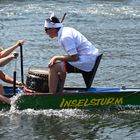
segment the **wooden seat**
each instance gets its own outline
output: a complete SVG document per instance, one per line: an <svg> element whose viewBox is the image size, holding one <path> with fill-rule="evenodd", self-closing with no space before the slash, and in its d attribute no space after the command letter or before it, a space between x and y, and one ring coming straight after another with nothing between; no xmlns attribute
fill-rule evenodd
<svg viewBox="0 0 140 140"><path fill-rule="evenodd" d="M92 70L93 71L87 72L83 71L76 68L75 67L74 71L68 72L71 73L82 73L83 78L86 85L86 87L87 89L91 87L93 80L95 76L97 70L100 62L103 54L99 54L97 57L95 64Z"/></svg>

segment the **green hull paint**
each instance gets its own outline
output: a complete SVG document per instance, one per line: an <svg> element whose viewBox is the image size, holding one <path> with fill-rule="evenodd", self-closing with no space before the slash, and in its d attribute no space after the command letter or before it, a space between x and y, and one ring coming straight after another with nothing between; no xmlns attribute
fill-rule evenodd
<svg viewBox="0 0 140 140"><path fill-rule="evenodd" d="M87 90L83 88L66 88L66 91L69 91L64 94L55 94L41 93L24 94L20 96L16 103L17 109L21 110L28 109L33 109L37 110L44 109L64 109L71 108L88 109L92 109L108 107L111 108L120 105L124 106L127 105L140 105L140 89L138 88L129 88L125 89L117 88L91 88L88 90ZM10 105L5 104L7 103L0 102L0 110L6 109L6 110L10 109ZM8 93L6 95L7 97L11 97L12 93L13 93L12 88L8 87L7 90ZM17 93L18 95L18 91L17 89Z"/></svg>
<svg viewBox="0 0 140 140"><path fill-rule="evenodd" d="M140 92L135 93L131 93L127 92L129 93L104 93L91 94L87 93L79 94L70 94L52 95L45 94L41 95L27 95L21 96L20 100L18 100L17 105L18 109L21 110L31 108L36 110L39 109L60 109L73 108L88 109L102 107L112 107L120 105L140 105Z"/></svg>
<svg viewBox="0 0 140 140"><path fill-rule="evenodd" d="M6 104L7 103L0 102L0 110L9 110L10 109L10 105Z"/></svg>

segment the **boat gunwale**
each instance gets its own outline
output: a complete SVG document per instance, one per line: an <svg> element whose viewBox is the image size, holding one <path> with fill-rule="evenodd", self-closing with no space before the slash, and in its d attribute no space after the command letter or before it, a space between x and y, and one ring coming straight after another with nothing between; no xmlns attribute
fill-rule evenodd
<svg viewBox="0 0 140 140"><path fill-rule="evenodd" d="M115 94L119 95L120 93L120 95L125 94L123 95L128 94L138 94L136 93L140 94L140 88L124 88L126 89L122 88L108 88L110 87L104 88L96 88L92 87L88 89L83 87L66 87L64 88L65 92L63 93L58 93L54 94L50 93L46 93L36 92L38 91L34 92L31 92L31 93L27 91L27 92L23 90L25 89L18 87L17 86L17 90L19 88L25 93L21 95L31 95L38 96L42 95L47 96L58 96L73 95L92 95L90 96L99 95ZM12 93L14 94L10 93L7 93L9 94L4 94L5 96L10 97L16 94ZM13 89L13 87L6 86L3 88L12 89ZM94 89L93 90L93 91L90 90Z"/></svg>

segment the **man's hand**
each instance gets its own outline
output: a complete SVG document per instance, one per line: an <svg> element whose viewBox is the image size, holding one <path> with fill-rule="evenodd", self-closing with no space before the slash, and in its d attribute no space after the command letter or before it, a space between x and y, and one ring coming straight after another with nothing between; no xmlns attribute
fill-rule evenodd
<svg viewBox="0 0 140 140"><path fill-rule="evenodd" d="M16 53L13 53L15 60L19 55L19 54L15 52Z"/></svg>
<svg viewBox="0 0 140 140"><path fill-rule="evenodd" d="M24 44L24 40L18 40L16 44L16 46L20 46Z"/></svg>
<svg viewBox="0 0 140 140"><path fill-rule="evenodd" d="M49 61L48 66L48 67L52 67L55 63L56 61L56 57L55 56Z"/></svg>

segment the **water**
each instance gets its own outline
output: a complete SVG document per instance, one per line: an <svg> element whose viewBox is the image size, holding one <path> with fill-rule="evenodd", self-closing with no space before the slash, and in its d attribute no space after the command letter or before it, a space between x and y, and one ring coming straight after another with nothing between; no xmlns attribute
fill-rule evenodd
<svg viewBox="0 0 140 140"><path fill-rule="evenodd" d="M0 0L0 46L6 48L19 39L25 39L25 44L23 45L24 55L24 77L25 79L29 68L33 66L45 67L52 56L65 53L60 49L56 39L51 39L47 37L44 31L44 20L48 17L50 12L53 11L61 18L66 11L68 13L63 23L67 26L71 26L77 29L82 33L103 52L103 57L93 84L96 87L119 87L123 86L130 87L139 87L140 79L140 75L139 71L140 67L140 52L139 48L140 40L139 38L140 34L140 0L78 0L73 1L63 0L50 0L46 1L40 0L29 1L23 0ZM21 111L11 109L10 111L0 111L0 140L40 140L52 139L56 140L85 139L94 140L98 139L103 140L118 140L122 139L127 140L138 140L140 136L140 120L139 122L140 114L140 109L124 110L118 110L114 111L108 110L95 110L91 111L81 110L43 110L35 111L30 109ZM66 85L83 86L84 84L83 80L80 75L69 74L66 80ZM6 73L12 76L15 64L14 61L2 68ZM17 75L17 77L20 81L20 63L18 59Z"/></svg>

